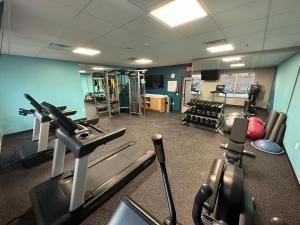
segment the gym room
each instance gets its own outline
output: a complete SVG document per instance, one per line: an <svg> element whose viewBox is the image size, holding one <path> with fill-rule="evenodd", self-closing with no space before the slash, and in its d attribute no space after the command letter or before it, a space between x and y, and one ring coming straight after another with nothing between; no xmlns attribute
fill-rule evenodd
<svg viewBox="0 0 300 225"><path fill-rule="evenodd" d="M300 0L0 0L0 225L7 225L213 225L300 225L300 118Z"/></svg>

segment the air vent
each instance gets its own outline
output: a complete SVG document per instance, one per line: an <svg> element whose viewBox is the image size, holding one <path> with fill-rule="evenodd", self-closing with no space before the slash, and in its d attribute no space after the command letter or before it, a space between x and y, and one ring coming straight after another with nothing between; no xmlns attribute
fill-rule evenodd
<svg viewBox="0 0 300 225"><path fill-rule="evenodd" d="M50 43L48 47L48 48L58 50L65 51L69 50L69 48L73 47L68 45L57 43Z"/></svg>
<svg viewBox="0 0 300 225"><path fill-rule="evenodd" d="M218 39L220 40L215 40L207 42L205 42L203 43L209 46L213 46L218 45L228 44L228 41L225 39Z"/></svg>

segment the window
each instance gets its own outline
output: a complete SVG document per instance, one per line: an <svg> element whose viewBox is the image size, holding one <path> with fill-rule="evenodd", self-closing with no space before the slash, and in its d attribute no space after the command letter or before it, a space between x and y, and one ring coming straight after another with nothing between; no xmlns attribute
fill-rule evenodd
<svg viewBox="0 0 300 225"><path fill-rule="evenodd" d="M255 78L255 74L253 73L239 73L235 74L221 74L220 80L220 84L226 85L225 86L225 92L228 92L227 96L230 97L238 97L247 98L248 96L248 91L250 87L250 85L254 83ZM223 96L223 94L219 94L219 96Z"/></svg>

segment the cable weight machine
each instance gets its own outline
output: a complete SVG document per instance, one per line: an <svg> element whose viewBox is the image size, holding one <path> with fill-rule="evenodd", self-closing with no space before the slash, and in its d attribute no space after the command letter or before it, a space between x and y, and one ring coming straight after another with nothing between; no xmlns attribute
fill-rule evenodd
<svg viewBox="0 0 300 225"><path fill-rule="evenodd" d="M143 95L144 97L146 93L145 80L145 75L146 69L141 69L139 70L133 70L129 71L128 77L129 79L129 104L130 114L141 116L145 116L145 104L144 100L142 103L141 98Z"/></svg>
<svg viewBox="0 0 300 225"><path fill-rule="evenodd" d="M106 113L108 113L109 117L110 118L115 115L120 115L120 111L119 94L118 74L116 70L108 70L100 73L98 72L93 74L94 90L96 94L94 98L94 100L96 107L97 113L98 115Z"/></svg>

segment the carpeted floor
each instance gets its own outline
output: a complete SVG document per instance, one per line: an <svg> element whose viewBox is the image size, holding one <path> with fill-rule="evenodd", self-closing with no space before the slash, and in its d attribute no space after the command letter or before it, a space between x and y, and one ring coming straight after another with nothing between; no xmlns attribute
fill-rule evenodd
<svg viewBox="0 0 300 225"><path fill-rule="evenodd" d="M163 113L147 112L146 117L142 118L123 114L119 117L111 119L102 119L100 123L104 127L110 129L126 127L127 131L125 135L117 140L109 143L100 150L95 151L92 158L107 151L111 148L128 140L136 140L135 148L153 149L150 138L153 133L163 133L167 162L167 166L179 222L188 225L193 224L191 214L194 197L200 186L206 179L213 159L222 157L223 151L219 149L219 144L226 141L228 137L197 128L182 126L180 119L182 114L174 113ZM291 225L300 225L300 198L299 187L295 180L286 155L277 156L269 155L256 151L256 159L244 157L245 187L254 195L257 209L256 218L256 225L267 225L270 217L275 216L283 217ZM14 224L35 224L28 192L31 187L49 178L51 166L51 161L30 169L23 169L18 162L15 166L2 169L0 176L0 224L6 224L9 220L26 212L26 216ZM168 210L163 189L160 171L156 161L122 189L85 220L82 224L87 225L100 225L106 222L121 196L127 195L140 204L159 219L163 220L168 214ZM17 155L21 142L31 137L29 131L23 133L4 137L2 150L2 154L13 152ZM67 154L65 168L69 169L73 168L73 161L72 154ZM247 149L253 150L248 142Z"/></svg>

